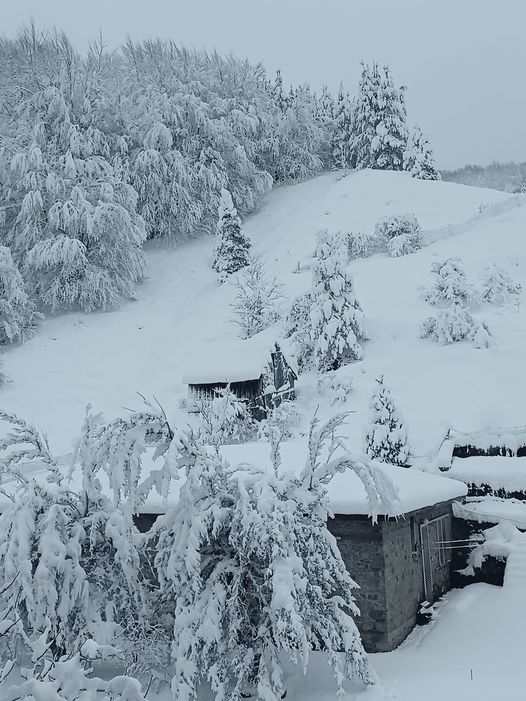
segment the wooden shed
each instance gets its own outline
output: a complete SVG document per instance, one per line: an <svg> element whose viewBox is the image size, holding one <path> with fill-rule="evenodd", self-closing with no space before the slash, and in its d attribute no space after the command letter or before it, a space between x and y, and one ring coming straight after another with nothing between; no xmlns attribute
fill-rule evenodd
<svg viewBox="0 0 526 701"><path fill-rule="evenodd" d="M188 386L188 411L199 412L200 403L214 398L217 390L228 386L237 397L246 403L249 410L256 420L264 419L270 409L277 406L284 400L291 400L295 398L294 388L297 374L292 356L288 351L285 343L278 338L275 329L270 328L246 340L238 340L222 343L209 343L197 349L188 364L182 380Z"/></svg>

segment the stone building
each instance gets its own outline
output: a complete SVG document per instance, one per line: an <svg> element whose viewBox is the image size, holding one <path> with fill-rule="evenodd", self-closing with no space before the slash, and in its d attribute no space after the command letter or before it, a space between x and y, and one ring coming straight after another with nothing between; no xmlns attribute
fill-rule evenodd
<svg viewBox="0 0 526 701"><path fill-rule="evenodd" d="M361 616L355 620L367 652L383 652L396 648L415 626L419 609L424 602L431 603L450 588L452 525L452 504L466 494L467 488L464 483L443 476L385 464L378 464L398 491L398 502L378 515L375 523L370 516L370 506L362 483L354 472L348 471L336 475L328 485L329 504L333 515L328 524L329 530L335 537L344 561L352 577L360 587L354 594ZM221 453L231 463L271 464L267 444L256 442L222 447ZM163 513L178 496L174 492L168 503L151 493L137 522L142 531L148 529L159 513ZM282 465L299 472L303 466L304 443L290 440L281 446Z"/></svg>

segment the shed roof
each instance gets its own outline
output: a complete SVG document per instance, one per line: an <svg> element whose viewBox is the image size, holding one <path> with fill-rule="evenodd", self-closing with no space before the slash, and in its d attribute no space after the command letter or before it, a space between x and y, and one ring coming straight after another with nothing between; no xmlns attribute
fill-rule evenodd
<svg viewBox="0 0 526 701"><path fill-rule="evenodd" d="M294 369L294 362L285 342L280 339L279 328L275 325L246 340L233 340L226 342L214 342L208 343L196 349L190 361L187 365L183 377L183 383L193 385L240 382L260 379L270 359L270 355L274 350L277 341L281 350L289 365Z"/></svg>

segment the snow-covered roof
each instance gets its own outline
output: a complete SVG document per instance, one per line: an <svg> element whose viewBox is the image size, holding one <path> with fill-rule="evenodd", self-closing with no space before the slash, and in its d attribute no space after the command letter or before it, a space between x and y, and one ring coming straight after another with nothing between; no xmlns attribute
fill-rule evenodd
<svg viewBox="0 0 526 701"><path fill-rule="evenodd" d="M404 468L377 462L374 464L392 482L398 493L398 502L390 509L377 509L378 516L397 516L453 499L465 497L467 490L466 485L461 481L438 475L423 472L413 468ZM347 515L370 515L370 507L362 482L352 470L337 474L328 485L329 506L334 514ZM272 469L269 445L263 441L243 444L223 446L220 453L232 464L252 463ZM140 511L145 514L160 514L177 504L183 479L171 481L167 500L160 496L156 491L152 490ZM304 440L295 439L281 444L282 468L299 474L305 465L306 447ZM34 476L38 481L45 480L46 472L42 467L35 464L28 470L23 471L28 476ZM74 469L69 487L75 491L81 488L81 477L79 469ZM10 491L9 482L2 484L4 493L0 495L0 512L9 501L8 496ZM98 475L103 489L109 496L111 492L105 473L99 471ZM145 460L143 478L151 468L157 469L158 465ZM59 467L67 472L68 466L64 465Z"/></svg>
<svg viewBox="0 0 526 701"><path fill-rule="evenodd" d="M246 340L234 340L223 342L208 343L196 349L184 372L183 383L193 385L219 383L241 382L260 378L270 360L277 341L288 364L294 369L294 364L286 343L280 339L279 330L275 325Z"/></svg>
<svg viewBox="0 0 526 701"><path fill-rule="evenodd" d="M520 501L516 499L500 498L490 496L467 499L465 504L456 504L454 510L454 515L459 518L481 522L496 523L504 522L513 524L515 526L522 529L526 528L526 502Z"/></svg>
<svg viewBox="0 0 526 701"><path fill-rule="evenodd" d="M477 456L465 458L454 458L451 469L447 473L451 478L461 480L467 483L473 483L478 485L487 484L493 489L504 489L509 492L516 491L526 491L526 457L501 457Z"/></svg>
<svg viewBox="0 0 526 701"><path fill-rule="evenodd" d="M394 516L407 513L453 499L464 497L467 493L467 486L455 480L409 468L404 468L377 462L376 467L384 472L387 478L391 480L398 492L399 503L392 510L379 511L379 515ZM335 476L328 485L328 493L330 508L334 514L347 515L369 515L370 507L362 482L353 471L349 470ZM269 447L264 443L248 443L244 444L224 446L222 450L223 455L232 463L265 463L271 468ZM303 442L294 440L281 444L282 465L297 472L303 469L305 462L305 446Z"/></svg>

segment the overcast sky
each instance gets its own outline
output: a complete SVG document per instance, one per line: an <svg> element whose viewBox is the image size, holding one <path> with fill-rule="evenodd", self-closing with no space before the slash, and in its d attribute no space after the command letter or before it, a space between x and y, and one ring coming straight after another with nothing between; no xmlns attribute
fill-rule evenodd
<svg viewBox="0 0 526 701"><path fill-rule="evenodd" d="M284 79L295 83L309 81L315 88L325 84L336 91L341 81L353 91L359 77L361 59L389 63L396 81L407 86L409 120L419 122L433 144L440 167L448 168L470 163L487 163L493 160L526 160L526 0L303 0L100 0L0 0L1 27L8 35L33 18L38 26L63 28L80 50L101 30L108 45L117 46L129 35L133 38L167 37L187 45L233 53L263 63L270 73L280 66Z"/></svg>

